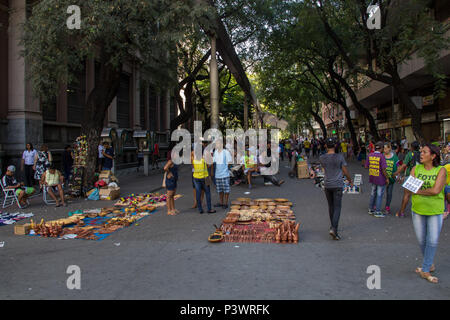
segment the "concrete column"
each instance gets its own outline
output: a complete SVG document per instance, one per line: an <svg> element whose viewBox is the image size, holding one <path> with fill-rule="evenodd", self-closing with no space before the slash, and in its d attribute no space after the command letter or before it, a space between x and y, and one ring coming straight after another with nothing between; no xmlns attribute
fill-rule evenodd
<svg viewBox="0 0 450 320"><path fill-rule="evenodd" d="M170 106L171 98L170 90L166 90L168 91L165 91L165 131L171 130L170 129L170 110L171 104Z"/></svg>
<svg viewBox="0 0 450 320"><path fill-rule="evenodd" d="M219 128L219 82L218 67L216 55L217 50L216 49L216 38L211 36L211 49L210 72L210 90L211 112L211 125L210 123L211 128Z"/></svg>
<svg viewBox="0 0 450 320"><path fill-rule="evenodd" d="M24 58L20 56L20 51L24 48L19 44L22 30L21 26L26 20L26 0L10 0L10 19L8 45L8 113L7 117L8 121L7 138L4 146L9 155L14 158L20 155L24 148L26 143L30 142L38 146L43 143L43 128L42 115L40 110L39 101L33 97L30 83L26 79L26 68Z"/></svg>
<svg viewBox="0 0 450 320"><path fill-rule="evenodd" d="M161 94L159 93L157 94L156 107L156 131L162 131L162 127L161 110Z"/></svg>

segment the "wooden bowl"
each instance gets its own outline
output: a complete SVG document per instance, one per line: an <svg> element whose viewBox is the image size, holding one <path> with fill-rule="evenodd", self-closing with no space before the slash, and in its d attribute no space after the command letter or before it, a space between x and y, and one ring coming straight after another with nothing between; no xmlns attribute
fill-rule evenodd
<svg viewBox="0 0 450 320"><path fill-rule="evenodd" d="M289 199L279 198L274 199L275 202L289 202Z"/></svg>
<svg viewBox="0 0 450 320"><path fill-rule="evenodd" d="M235 200L239 201L244 202L249 202L252 200L249 198L238 198Z"/></svg>

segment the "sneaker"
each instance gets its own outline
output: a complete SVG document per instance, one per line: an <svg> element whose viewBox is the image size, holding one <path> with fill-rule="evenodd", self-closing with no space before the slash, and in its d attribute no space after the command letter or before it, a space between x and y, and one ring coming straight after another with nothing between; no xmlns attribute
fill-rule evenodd
<svg viewBox="0 0 450 320"><path fill-rule="evenodd" d="M375 211L371 209L369 209L368 212L369 215L374 215L375 213Z"/></svg>
<svg viewBox="0 0 450 320"><path fill-rule="evenodd" d="M386 206L385 209L385 213L387 214L391 214L391 210L389 206Z"/></svg>
<svg viewBox="0 0 450 320"><path fill-rule="evenodd" d="M265 182L264 185L267 186L274 185L270 182Z"/></svg>
<svg viewBox="0 0 450 320"><path fill-rule="evenodd" d="M387 217L386 216L384 213L380 212L375 212L374 217L381 218Z"/></svg>
<svg viewBox="0 0 450 320"><path fill-rule="evenodd" d="M340 238L338 234L332 229L330 229L329 233L333 238L335 240L340 240Z"/></svg>

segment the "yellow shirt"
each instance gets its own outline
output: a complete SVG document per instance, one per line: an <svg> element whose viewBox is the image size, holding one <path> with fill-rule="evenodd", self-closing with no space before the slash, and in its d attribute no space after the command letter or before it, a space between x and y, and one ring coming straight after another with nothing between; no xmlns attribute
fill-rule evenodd
<svg viewBox="0 0 450 320"><path fill-rule="evenodd" d="M342 141L341 146L342 152L345 153L347 152L347 148L348 144L343 142Z"/></svg>
<svg viewBox="0 0 450 320"><path fill-rule="evenodd" d="M450 164L447 164L444 166L447 171L447 175L446 184L449 185L450 183Z"/></svg>
<svg viewBox="0 0 450 320"><path fill-rule="evenodd" d="M193 177L196 179L202 179L208 177L208 173L206 163L204 159L203 158L200 160L194 160L192 161L194 168Z"/></svg>
<svg viewBox="0 0 450 320"><path fill-rule="evenodd" d="M58 170L55 170L55 173L53 174L52 175L48 169L45 174L45 183L49 186L54 186L59 184L60 180L60 174Z"/></svg>

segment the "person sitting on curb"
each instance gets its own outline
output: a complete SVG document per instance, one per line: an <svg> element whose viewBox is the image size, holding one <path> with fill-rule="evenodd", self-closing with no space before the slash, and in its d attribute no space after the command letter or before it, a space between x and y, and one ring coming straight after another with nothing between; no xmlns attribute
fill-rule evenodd
<svg viewBox="0 0 450 320"><path fill-rule="evenodd" d="M18 183L14 175L16 170L15 166L11 165L7 167L6 175L2 179L2 184L5 189L15 189L16 194L18 198L19 204L22 209L27 207L27 200L35 191L34 187L25 187L23 182Z"/></svg>
<svg viewBox="0 0 450 320"><path fill-rule="evenodd" d="M61 205L56 197L55 193L59 193L62 205L66 207L67 205L64 200L64 192L62 187L64 180L64 178L60 171L56 170L54 165L51 165L49 169L45 171L41 178L41 184L47 187L47 192L56 203L55 206L60 207Z"/></svg>

